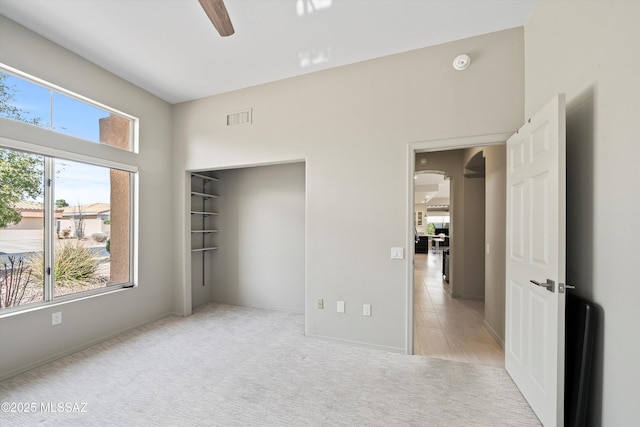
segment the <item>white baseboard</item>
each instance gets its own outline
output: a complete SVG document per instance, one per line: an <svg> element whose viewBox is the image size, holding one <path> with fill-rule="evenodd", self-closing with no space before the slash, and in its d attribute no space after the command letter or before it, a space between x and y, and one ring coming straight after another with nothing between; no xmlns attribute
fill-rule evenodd
<svg viewBox="0 0 640 427"><path fill-rule="evenodd" d="M386 346L379 345L351 340L342 339L312 334L305 334L306 337L318 339L325 341L341 343L342 344L355 346L359 347L368 348L390 352L404 354L406 354L406 349L402 348Z"/></svg>
<svg viewBox="0 0 640 427"><path fill-rule="evenodd" d="M504 340L500 337L492 327L488 324L486 320L484 320L484 326L488 333L494 338L500 347L504 350L505 346Z"/></svg>

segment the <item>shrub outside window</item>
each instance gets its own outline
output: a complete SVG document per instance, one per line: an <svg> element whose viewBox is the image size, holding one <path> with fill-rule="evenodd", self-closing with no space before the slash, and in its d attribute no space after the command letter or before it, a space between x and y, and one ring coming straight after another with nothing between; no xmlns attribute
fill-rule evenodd
<svg viewBox="0 0 640 427"><path fill-rule="evenodd" d="M132 181L130 172L0 148L0 196L2 207L0 214L0 310L36 302L48 301L64 296L132 282L130 265L131 243L131 193ZM45 199L55 202L45 203Z"/></svg>

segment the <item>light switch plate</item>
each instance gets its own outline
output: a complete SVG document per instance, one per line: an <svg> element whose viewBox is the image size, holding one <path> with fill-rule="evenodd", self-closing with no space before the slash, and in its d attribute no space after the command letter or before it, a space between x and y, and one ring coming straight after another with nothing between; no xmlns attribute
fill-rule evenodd
<svg viewBox="0 0 640 427"><path fill-rule="evenodd" d="M363 304L363 315L366 316L371 316L371 305L369 304Z"/></svg>
<svg viewBox="0 0 640 427"><path fill-rule="evenodd" d="M340 313L345 313L345 302L343 301L337 301L337 312Z"/></svg>
<svg viewBox="0 0 640 427"><path fill-rule="evenodd" d="M404 251L402 247L392 247L391 250L391 258L394 259L403 259L404 257Z"/></svg>

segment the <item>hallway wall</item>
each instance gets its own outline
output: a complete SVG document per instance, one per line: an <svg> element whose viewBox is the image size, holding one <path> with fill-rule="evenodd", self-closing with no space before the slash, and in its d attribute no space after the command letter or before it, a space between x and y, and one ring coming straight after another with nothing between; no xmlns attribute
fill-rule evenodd
<svg viewBox="0 0 640 427"><path fill-rule="evenodd" d="M495 146L484 147L485 163L485 245L489 245L485 250L485 325L504 348L505 326L505 297L506 217L506 148L504 144Z"/></svg>
<svg viewBox="0 0 640 427"><path fill-rule="evenodd" d="M463 285L460 291L460 298L480 300L485 300L485 182L485 178L473 178L463 177L464 201L462 206L463 212L463 245L462 249L463 257Z"/></svg>

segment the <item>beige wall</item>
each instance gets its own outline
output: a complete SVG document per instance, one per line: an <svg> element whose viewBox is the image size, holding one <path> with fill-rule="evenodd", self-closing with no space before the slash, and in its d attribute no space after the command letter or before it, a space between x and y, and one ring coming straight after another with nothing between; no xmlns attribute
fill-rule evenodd
<svg viewBox="0 0 640 427"><path fill-rule="evenodd" d="M504 346L505 322L505 277L506 211L506 151L504 145L483 147L485 159L485 240L485 257L485 325L496 339Z"/></svg>
<svg viewBox="0 0 640 427"><path fill-rule="evenodd" d="M173 190L171 175L171 108L167 103L132 85L0 15L0 62L140 118L139 156L104 146L95 149L103 153L118 151L113 157L133 158L139 169L139 215L143 220L138 228L139 258L138 287L7 316L0 317L0 334L2 338L0 364L0 379L28 368L69 353L136 326L170 314L173 309L173 268L175 261L171 252L173 214L167 207ZM51 314L58 311L63 312L63 324L51 326ZM58 135L56 142L58 147L76 146ZM2 135L13 130L0 127Z"/></svg>
<svg viewBox="0 0 640 427"><path fill-rule="evenodd" d="M484 285L485 307L485 326L499 343L504 347L505 319L505 249L506 235L505 231L506 217L506 153L504 145L492 145L494 146L477 147L464 150L463 161L466 165L476 153L482 152L485 160L485 241L482 250L484 254Z"/></svg>
<svg viewBox="0 0 640 427"><path fill-rule="evenodd" d="M515 131L522 122L523 53L522 29L518 28L346 66L181 104L174 106L174 159L179 169L210 169L305 159L307 182L306 250L307 254L306 299L306 326L308 335L324 336L399 351L407 349L408 288L408 260L390 260L390 247L406 247L413 214L407 204L407 147L411 142ZM225 113L253 107L253 125L226 128ZM454 71L450 63L460 52L470 52L475 58L473 65L465 72ZM175 199L183 199L184 173L174 176L181 188ZM373 317L362 317L362 303L372 304ZM346 301L346 314L335 313L336 300ZM182 226L177 235L183 242L176 250L179 257L184 253L184 230ZM181 225L185 223L184 206L175 209ZM326 310L316 310L316 298L325 298ZM362 206L369 206L368 215L362 216Z"/></svg>
<svg viewBox="0 0 640 427"><path fill-rule="evenodd" d="M463 263L462 268L463 280L460 294L463 298L483 300L485 296L485 261L484 257L485 231L485 182L483 174L484 162L484 155L483 146L466 149L462 152L463 186L463 237L464 241L462 249Z"/></svg>
<svg viewBox="0 0 640 427"><path fill-rule="evenodd" d="M469 299L484 300L485 296L485 259L484 255L485 237L485 179L480 177L476 178L463 177L463 244L462 248L463 258L462 270L463 274L462 287L460 291L460 297Z"/></svg>
<svg viewBox="0 0 640 427"><path fill-rule="evenodd" d="M271 309L304 312L305 304L304 294L305 274L305 163L287 164L219 171L221 196L218 200L220 215L217 219L220 231L217 236L220 249L212 254L212 265L213 285L210 291L210 297L213 301Z"/></svg>
<svg viewBox="0 0 640 427"><path fill-rule="evenodd" d="M640 418L637 391L640 380L640 340L638 336L638 304L640 297L637 267L640 256L640 246L636 237L640 231L640 206L636 188L640 178L640 58L637 54L640 37L640 1L541 1L525 26L526 82L526 115L531 116L559 91L567 94L567 282L576 286L576 293L593 301L599 306L600 322L596 342L595 366L593 370L594 388L589 405L590 425L624 426L636 423Z"/></svg>
<svg viewBox="0 0 640 427"><path fill-rule="evenodd" d="M28 230L42 230L44 221L43 220L42 213L39 213L39 217L27 217L23 215L21 220L16 224L10 224L1 230L0 231Z"/></svg>

